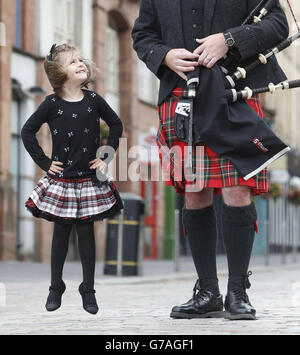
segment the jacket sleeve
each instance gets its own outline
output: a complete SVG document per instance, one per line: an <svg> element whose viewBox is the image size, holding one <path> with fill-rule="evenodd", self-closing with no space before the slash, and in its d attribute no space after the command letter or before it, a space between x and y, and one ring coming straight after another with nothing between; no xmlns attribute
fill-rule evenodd
<svg viewBox="0 0 300 355"><path fill-rule="evenodd" d="M101 118L105 121L109 128L109 135L106 146L102 149L105 153L105 147L112 147L116 151L119 146L119 140L122 136L123 130L123 126L122 122L118 116L114 111L102 97L98 94L98 112ZM107 154L103 160L108 164L113 158L108 155Z"/></svg>
<svg viewBox="0 0 300 355"><path fill-rule="evenodd" d="M51 166L52 162L50 158L46 156L44 152L40 146L36 137L37 133L43 124L47 122L47 118L49 105L46 100L41 103L37 110L27 121L23 127L21 131L21 137L25 148L32 158L37 165L44 171L48 172Z"/></svg>
<svg viewBox="0 0 300 355"><path fill-rule="evenodd" d="M172 48L164 44L162 40L159 20L153 4L153 0L141 0L139 16L136 21L132 31L133 46L139 57L155 75L159 78L161 77L160 69L163 61L166 55Z"/></svg>
<svg viewBox="0 0 300 355"><path fill-rule="evenodd" d="M287 38L289 34L289 27L287 19L283 9L279 3L258 23L253 23L248 25L231 28L226 31L231 33L235 40L240 57L239 59L242 61L258 54L258 53L262 53L274 47ZM248 14L259 4L260 0L248 0Z"/></svg>

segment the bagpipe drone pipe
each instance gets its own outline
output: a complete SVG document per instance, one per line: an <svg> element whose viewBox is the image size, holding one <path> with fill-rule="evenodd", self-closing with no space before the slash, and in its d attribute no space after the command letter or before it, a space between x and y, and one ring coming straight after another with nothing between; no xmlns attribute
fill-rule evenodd
<svg viewBox="0 0 300 355"><path fill-rule="evenodd" d="M234 103L241 100L250 99L255 95L257 95L263 93L269 93L273 94L277 91L282 90L287 90L291 89L298 88L300 87L300 79L296 79L298 80L286 81L282 82L276 85L272 83L271 83L267 86L259 88L253 89L246 87L242 90L238 91L234 89L226 89L226 97L229 103Z"/></svg>

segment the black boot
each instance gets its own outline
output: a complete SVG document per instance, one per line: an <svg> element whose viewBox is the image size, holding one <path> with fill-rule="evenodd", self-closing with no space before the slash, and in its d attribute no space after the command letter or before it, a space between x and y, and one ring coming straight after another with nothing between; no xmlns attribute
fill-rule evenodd
<svg viewBox="0 0 300 355"><path fill-rule="evenodd" d="M256 311L251 304L248 296L245 290L251 287L248 277L253 274L250 271L247 276L241 277L236 277L234 281L236 287L231 289L228 293L225 300L225 319L236 320L256 320Z"/></svg>
<svg viewBox="0 0 300 355"><path fill-rule="evenodd" d="M61 307L61 300L62 296L66 289L65 283L61 280L56 283L57 284L52 284L49 289L50 292L46 303L46 308L48 312L52 312L55 311Z"/></svg>
<svg viewBox="0 0 300 355"><path fill-rule="evenodd" d="M84 310L93 315L97 314L99 309L97 303L95 296L96 291L93 289L89 289L85 287L84 283L81 283L79 287L79 291L82 297L83 305Z"/></svg>
<svg viewBox="0 0 300 355"><path fill-rule="evenodd" d="M200 288L199 280L197 280L193 290L193 297L186 303L180 306L173 307L170 317L175 318L183 318L187 319L198 318L224 318L223 305L223 301L222 296L216 296L211 292Z"/></svg>

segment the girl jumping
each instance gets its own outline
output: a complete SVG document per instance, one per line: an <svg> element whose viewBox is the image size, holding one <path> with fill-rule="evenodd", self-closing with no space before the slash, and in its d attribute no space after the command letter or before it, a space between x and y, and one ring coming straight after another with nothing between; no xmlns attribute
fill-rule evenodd
<svg viewBox="0 0 300 355"><path fill-rule="evenodd" d="M95 264L95 249L94 222L118 215L123 207L123 203L111 177L99 180L97 176L97 172L105 174L108 162L114 157L109 156L102 160L97 157L97 151L100 146L100 117L109 125L109 137L106 145L117 151L123 130L122 122L117 115L100 95L88 89L91 81L91 66L81 56L78 49L66 44L58 46L54 45L44 63L45 71L55 93L46 97L37 110L28 120L22 129L21 134L24 146L36 164L47 173L38 183L25 204L26 208L36 217L45 219L54 223L54 227L51 256L51 284L46 305L47 311L56 311L61 305L61 299L66 287L62 279L63 268L67 254L71 229L75 223L78 239L78 245L83 271L83 281L78 288L83 300L83 307L88 313L95 314L99 311L95 296L94 284ZM52 138L52 155L51 159L45 155L36 138L36 134L44 123L48 124Z"/></svg>

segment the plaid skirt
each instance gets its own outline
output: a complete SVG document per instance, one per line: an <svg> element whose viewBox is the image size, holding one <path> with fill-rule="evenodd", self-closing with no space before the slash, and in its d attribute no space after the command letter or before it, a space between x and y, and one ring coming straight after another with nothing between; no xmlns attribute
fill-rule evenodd
<svg viewBox="0 0 300 355"><path fill-rule="evenodd" d="M57 179L47 175L38 181L38 183L32 192L29 198L25 204L26 208L31 212L34 217L45 219L49 221L67 224L78 223L87 223L100 220L107 218L112 218L120 214L120 210L123 209L123 203L119 194L113 181L100 182L96 177L79 179Z"/></svg>
<svg viewBox="0 0 300 355"><path fill-rule="evenodd" d="M230 161L219 156L204 143L199 143L193 146L193 152L192 157L197 183L186 175L184 165L187 152L187 144L179 140L175 134L174 125L175 110L179 99L187 94L186 90L181 88L176 88L168 98L158 108L160 123L157 134L156 141L159 151L160 162L164 173L166 184L175 188L178 194L184 194L187 190L188 185L193 185L196 189L196 191L200 191L204 188L214 188L214 194L220 194L222 188L236 186L246 186L250 187L252 195L259 195L268 192L267 169L262 170L260 173L247 181L242 178ZM258 97L254 97L246 102L263 118L263 112ZM173 153L179 151L180 154Z"/></svg>

